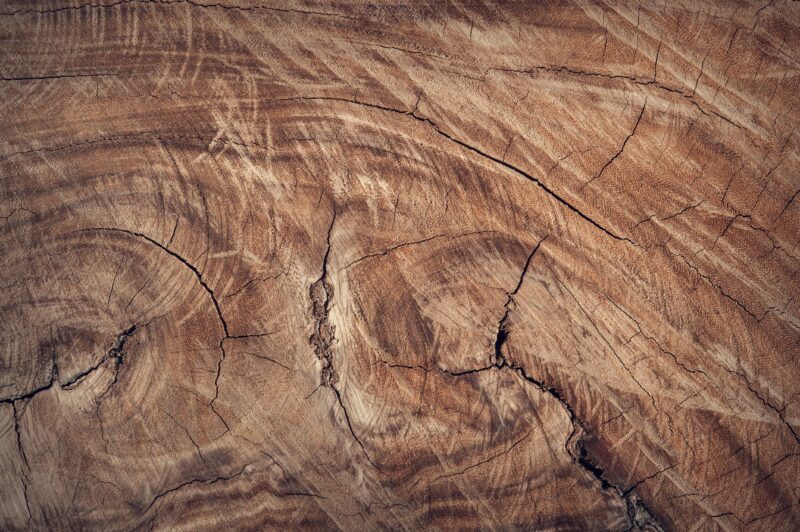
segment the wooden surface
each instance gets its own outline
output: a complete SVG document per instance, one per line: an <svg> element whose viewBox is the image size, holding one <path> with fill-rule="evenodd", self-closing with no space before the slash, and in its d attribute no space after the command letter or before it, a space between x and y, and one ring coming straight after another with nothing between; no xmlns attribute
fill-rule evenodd
<svg viewBox="0 0 800 532"><path fill-rule="evenodd" d="M206 2L202 0L11 1L3 2L0 17L0 343L0 528L5 529L535 529L796 530L800 523L800 282L800 109L800 4L779 0L763 3L446 3Z"/></svg>

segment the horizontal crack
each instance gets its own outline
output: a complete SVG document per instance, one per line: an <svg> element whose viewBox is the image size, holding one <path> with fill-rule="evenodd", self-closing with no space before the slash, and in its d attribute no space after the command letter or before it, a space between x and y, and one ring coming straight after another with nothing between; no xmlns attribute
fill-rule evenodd
<svg viewBox="0 0 800 532"><path fill-rule="evenodd" d="M582 70L561 66L541 66L537 65L522 69L504 68L489 68L484 71L484 78L490 71L523 74L533 74L539 72L561 73L583 77L593 77L628 81L640 86L651 86L660 90L676 94L684 98L704 116L712 115L741 130L746 129L715 110L707 110L696 101L694 93L666 85L653 78L649 79L623 74L612 74Z"/></svg>
<svg viewBox="0 0 800 532"><path fill-rule="evenodd" d="M12 82L13 81L39 81L60 79L79 78L113 77L117 77L117 74L111 73L78 73L74 74L57 74L33 76L26 76L14 77L0 76L0 81Z"/></svg>
<svg viewBox="0 0 800 532"><path fill-rule="evenodd" d="M0 12L0 16L15 16L29 14L47 14L86 9L107 9L126 4L136 4L160 6L183 5L205 9L219 9L245 12L262 10L266 11L339 18L353 20L359 20L358 18L345 14L288 8L282 8L264 5L245 6L231 5L223 3L204 3L194 0L119 0L109 3L89 3L52 9L21 9L9 12Z"/></svg>
<svg viewBox="0 0 800 532"><path fill-rule="evenodd" d="M0 404L13 404L18 401L22 401L29 400L40 393L49 390L56 384L61 388L68 389L98 369L103 364L110 359L114 359L117 366L122 363L124 348L128 339L139 329L140 325L135 324L130 327L118 335L113 345L101 358L97 363L84 370L79 372L68 379L62 382L59 377L59 369L56 362L55 355L55 350L53 353L50 376L46 383L27 392L9 397L0 398ZM150 323L146 323L141 326L146 326Z"/></svg>
<svg viewBox="0 0 800 532"><path fill-rule="evenodd" d="M503 234L503 232L491 230L479 230L456 234L439 234L419 240L400 243L378 252L370 253L352 261L337 270L343 271L367 259L384 256L388 255L398 249L417 245L444 238L454 239L483 234Z"/></svg>

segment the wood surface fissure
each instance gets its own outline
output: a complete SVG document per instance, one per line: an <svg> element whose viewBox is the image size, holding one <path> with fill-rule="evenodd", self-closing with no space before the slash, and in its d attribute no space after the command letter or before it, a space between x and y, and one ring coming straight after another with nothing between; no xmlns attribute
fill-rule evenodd
<svg viewBox="0 0 800 532"><path fill-rule="evenodd" d="M6 0L0 11L0 324L0 530L721 530L796 531L800 523L800 3L787 0L734 0L728 3L450 2L287 0Z"/></svg>
<svg viewBox="0 0 800 532"><path fill-rule="evenodd" d="M329 259L332 247L331 239L337 215L337 209L334 203L330 224L327 231L325 253L323 257L320 277L309 287L309 294L314 325L314 331L309 340L321 365L319 387L329 388L333 393L342 412L348 429L367 460L375 469L384 474L383 470L372 460L361 439L356 433L341 393L336 385L339 379L334 366L331 348L335 340L335 325L330 322L329 315L334 296L334 286L328 280Z"/></svg>
<svg viewBox="0 0 800 532"><path fill-rule="evenodd" d="M498 324L493 354L490 358L490 365L480 368L453 372L440 367L439 370L456 377L467 376L486 371L509 369L525 381L533 385L540 391L556 399L568 416L572 427L571 432L563 445L574 464L580 467L597 480L602 491L610 490L624 502L627 510L626 515L629 522L628 530L649 526L662 531L662 526L649 511L645 502L632 494L633 490L648 478L643 479L625 489L607 479L604 468L598 465L588 456L584 441L592 436L585 425L576 414L574 409L558 390L527 373L524 367L509 361L503 354L503 348L509 337L509 332L505 327L511 313L515 295L520 291L535 255L547 238L545 235L534 247L527 257L515 288L507 293L507 300L504 306L504 312ZM509 448L506 452L517 445L519 441Z"/></svg>

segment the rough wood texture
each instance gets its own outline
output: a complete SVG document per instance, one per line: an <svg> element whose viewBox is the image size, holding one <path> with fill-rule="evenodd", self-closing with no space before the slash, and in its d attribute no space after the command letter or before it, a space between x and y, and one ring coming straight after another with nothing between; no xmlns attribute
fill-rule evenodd
<svg viewBox="0 0 800 532"><path fill-rule="evenodd" d="M202 0L4 1L0 15L0 285L2 289L0 376L0 529L128 529L138 528L553 529L796 530L800 523L800 299L800 133L800 5L778 0L764 4L706 2L589 4L379 3L206 3Z"/></svg>

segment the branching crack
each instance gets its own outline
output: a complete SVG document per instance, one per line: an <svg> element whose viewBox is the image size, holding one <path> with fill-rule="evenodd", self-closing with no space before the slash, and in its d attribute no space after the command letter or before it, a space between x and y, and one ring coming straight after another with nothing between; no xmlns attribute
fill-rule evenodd
<svg viewBox="0 0 800 532"><path fill-rule="evenodd" d="M56 360L55 351L53 351L50 376L47 383L23 394L0 399L0 404L10 404L12 409L17 448L25 466L25 470L21 474L21 479L25 504L28 515L28 524L30 524L32 517L28 492L27 480L31 467L24 447L20 422L20 412L17 406L17 402L25 402L30 400L39 393L49 390L57 383L62 389L68 389L96 370L109 359L115 359L114 379L100 396L102 398L117 380L119 368L123 361L125 343L135 332L139 326L135 324L118 335L112 346L96 364L72 377L65 382L60 382L59 371Z"/></svg>
<svg viewBox="0 0 800 532"><path fill-rule="evenodd" d="M135 324L130 327L118 335L114 343L98 362L86 369L79 372L68 379L62 382L59 376L59 369L56 362L55 355L55 350L53 353L50 376L46 383L31 390L25 393L0 399L0 404L11 404L12 406L18 401L24 401L29 400L40 393L49 390L56 384L65 389L69 389L81 381L90 374L97 370L101 366L110 359L115 359L115 377L114 382L116 382L116 374L122 362L124 354L124 348L127 341L141 325ZM147 323L142 325L145 326L150 325Z"/></svg>
<svg viewBox="0 0 800 532"><path fill-rule="evenodd" d="M501 356L488 366L480 368L456 372L437 367L441 371L454 377L459 377L494 370L509 370L515 372L524 380L558 401L569 417L573 429L565 442L565 449L573 462L593 476L600 484L604 491L610 490L614 493L625 503L629 525L626 530L641 529L648 525L656 530L664 530L657 520L650 512L647 507L633 492L645 479L636 483L628 488L624 488L612 482L607 478L604 468L597 464L589 457L585 444L589 432L585 424L580 420L572 406L563 396L560 391L527 374L523 366L518 365ZM664 473L660 470L657 474Z"/></svg>
<svg viewBox="0 0 800 532"><path fill-rule="evenodd" d="M124 350L127 340L138 330L139 325L135 324L130 327L118 335L113 345L100 360L96 364L85 370L80 372L61 384L63 388L68 389L79 383L87 376L95 371L109 359L114 359L114 378L104 394L117 382L119 369L123 362L124 354ZM144 324L145 327L150 324Z"/></svg>
<svg viewBox="0 0 800 532"><path fill-rule="evenodd" d="M600 483L602 490L611 490L625 503L629 525L627 531L648 526L656 530L663 530L663 528L644 503L633 493L639 485L674 466L669 466L651 476L643 479L626 488L611 482L607 477L604 469L589 457L585 444L589 431L585 424L580 420L571 404L567 401L559 390L528 374L524 367L508 360L502 351L509 336L507 323L515 297L521 288L535 256L547 236L537 243L527 258L516 286L508 295L503 314L498 325L494 348L494 352L490 357L490 364L483 367L455 371L438 366L407 365L395 364L379 360L388 367L428 372L437 371L456 378L478 374L486 371L505 370L513 371L522 379L558 401L569 417L573 429L565 442L565 449L572 461L594 477ZM489 460L506 453L519 443L519 440L510 448L499 455L493 456Z"/></svg>
<svg viewBox="0 0 800 532"><path fill-rule="evenodd" d="M219 396L219 381L223 363L226 357L226 352L224 346L224 340L236 337L230 335L227 323L222 312L220 304L214 292L203 278L202 274L191 262L158 241L144 234L120 228L94 227L77 230L73 232L95 232L100 231L125 234L145 241L161 250L174 258L193 273L200 285L208 295L212 304L223 331L223 335L218 344L221 353L217 365L215 380L215 394L209 405L211 409L223 424L229 433L230 426L216 408L215 403Z"/></svg>
<svg viewBox="0 0 800 532"><path fill-rule="evenodd" d="M589 430L579 418L571 404L566 400L559 390L528 374L524 367L508 360L502 352L509 335L506 325L514 298L521 288L536 253L547 237L539 241L528 256L516 286L508 295L504 313L500 320L491 361L488 366L460 371L452 371L436 366L436 369L454 377L460 377L493 370L507 370L515 372L522 379L558 401L569 417L573 429L565 442L565 449L572 461L598 480L603 490L611 490L625 503L630 530L648 525L657 530L664 530L645 505L633 492L646 478L625 489L613 483L606 477L604 469L589 458L585 443ZM428 372L428 368L420 366L396 366L411 369L421 369ZM663 473L668 467L656 474Z"/></svg>

